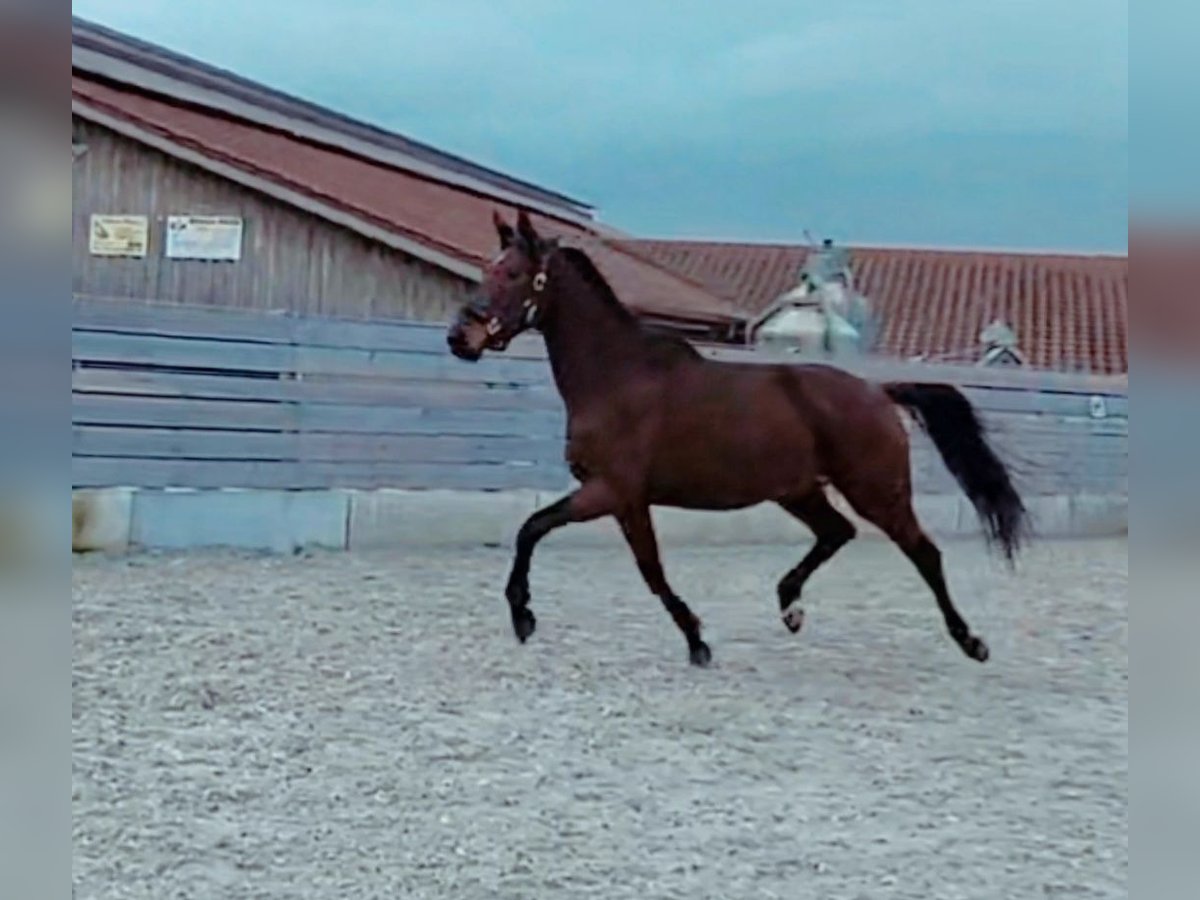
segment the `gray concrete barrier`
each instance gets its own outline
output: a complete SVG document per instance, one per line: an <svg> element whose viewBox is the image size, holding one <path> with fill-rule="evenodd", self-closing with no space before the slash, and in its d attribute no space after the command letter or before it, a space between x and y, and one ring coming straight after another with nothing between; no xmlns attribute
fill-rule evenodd
<svg viewBox="0 0 1200 900"><path fill-rule="evenodd" d="M534 491L164 490L113 488L75 492L73 499L73 550L119 553L131 548L184 550L216 546L290 553L307 547L348 550L466 545L511 546L519 526L531 513L562 495ZM657 508L652 513L662 546L713 546L806 541L809 532L772 504L728 512L703 512ZM1027 500L1036 535L1044 538L1109 536L1127 533L1128 499L1122 495L1037 496ZM929 495L915 498L917 513L929 534L941 538L979 535L979 525L973 509L963 496ZM623 546L623 539L614 521L608 519L565 527L546 540L565 546ZM854 516L842 499L833 499L857 523L863 536L878 537L878 530Z"/></svg>

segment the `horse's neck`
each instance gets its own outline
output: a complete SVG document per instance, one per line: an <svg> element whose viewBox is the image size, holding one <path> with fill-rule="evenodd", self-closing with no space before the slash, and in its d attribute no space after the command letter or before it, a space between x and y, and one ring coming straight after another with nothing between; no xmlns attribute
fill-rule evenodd
<svg viewBox="0 0 1200 900"><path fill-rule="evenodd" d="M622 376L636 368L643 344L641 331L635 321L623 317L594 288L572 273L556 298L554 312L543 327L549 360L557 387L569 411L577 412L590 402L605 395L622 382Z"/></svg>

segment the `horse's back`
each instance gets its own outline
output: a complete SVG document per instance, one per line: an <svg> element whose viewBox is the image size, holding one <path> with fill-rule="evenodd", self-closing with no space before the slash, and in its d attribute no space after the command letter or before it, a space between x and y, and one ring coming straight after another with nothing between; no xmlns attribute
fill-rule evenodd
<svg viewBox="0 0 1200 900"><path fill-rule="evenodd" d="M748 411L777 423L779 416L780 397L786 398L788 413L810 436L818 470L829 475L857 468L863 459L889 468L894 463L899 449L907 466L907 435L897 409L880 385L846 370L824 363L769 364L719 363L730 366L723 377L740 384L736 391Z"/></svg>
<svg viewBox="0 0 1200 900"><path fill-rule="evenodd" d="M681 355L667 360L666 345L659 366L628 382L590 427L571 437L573 455L595 458L599 470L610 470L620 482L642 481L652 503L699 508L731 508L806 494L828 480L839 481L858 470L864 460L890 471L895 463L896 438L906 438L890 401L878 386L836 367L819 364L760 364L689 359Z"/></svg>

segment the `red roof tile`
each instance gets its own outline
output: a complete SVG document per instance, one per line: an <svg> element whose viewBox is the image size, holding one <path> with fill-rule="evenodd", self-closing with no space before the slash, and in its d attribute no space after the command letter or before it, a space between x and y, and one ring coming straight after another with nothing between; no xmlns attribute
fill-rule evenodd
<svg viewBox="0 0 1200 900"><path fill-rule="evenodd" d="M240 120L133 91L117 88L73 74L73 97L86 106L132 124L209 157L308 196L467 264L481 265L495 255L497 246L491 211L504 207L492 199ZM604 242L575 224L534 214L536 227L586 247L587 251L624 303L639 313L703 322L734 322L744 317L736 306L685 276Z"/></svg>
<svg viewBox="0 0 1200 900"><path fill-rule="evenodd" d="M856 287L870 299L881 322L879 349L890 356L948 361L974 361L980 354L979 332L996 317L1011 324L1028 363L1035 368L1115 374L1128 371L1127 330L1128 257L851 247ZM735 301L753 316L795 285L808 250L805 246L745 244L697 241L643 240L628 243L643 255L703 283Z"/></svg>

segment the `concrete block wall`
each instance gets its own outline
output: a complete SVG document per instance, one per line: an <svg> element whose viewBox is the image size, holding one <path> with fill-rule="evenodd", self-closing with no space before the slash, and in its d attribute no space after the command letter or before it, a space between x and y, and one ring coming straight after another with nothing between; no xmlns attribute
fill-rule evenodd
<svg viewBox="0 0 1200 900"><path fill-rule="evenodd" d="M288 553L307 548L354 550L449 546L512 546L518 529L528 516L562 495L535 491L183 490L110 489L77 491L73 498L73 550L118 553L131 549L192 549L226 547ZM772 504L728 512L704 512L659 508L652 512L660 544L665 547L804 542L810 539L808 530ZM1028 501L1036 535L1043 538L1109 536L1127 533L1128 500L1123 496L1036 496ZM976 536L981 531L974 511L966 499L955 495L925 495L914 500L918 516L929 533L938 538ZM616 522L606 519L562 528L546 540L561 546L625 547ZM833 500L855 521L862 536L880 538L879 531L853 514L839 497Z"/></svg>
<svg viewBox="0 0 1200 900"><path fill-rule="evenodd" d="M133 546L183 550L195 547L223 546L290 553L307 547L337 549L347 548L348 494L339 491L197 490L148 490L135 493L131 511L130 541Z"/></svg>
<svg viewBox="0 0 1200 900"><path fill-rule="evenodd" d="M123 552L128 548L131 536L132 512L134 490L130 488L109 488L74 491L72 498L72 547L75 552L99 551L112 552Z"/></svg>

